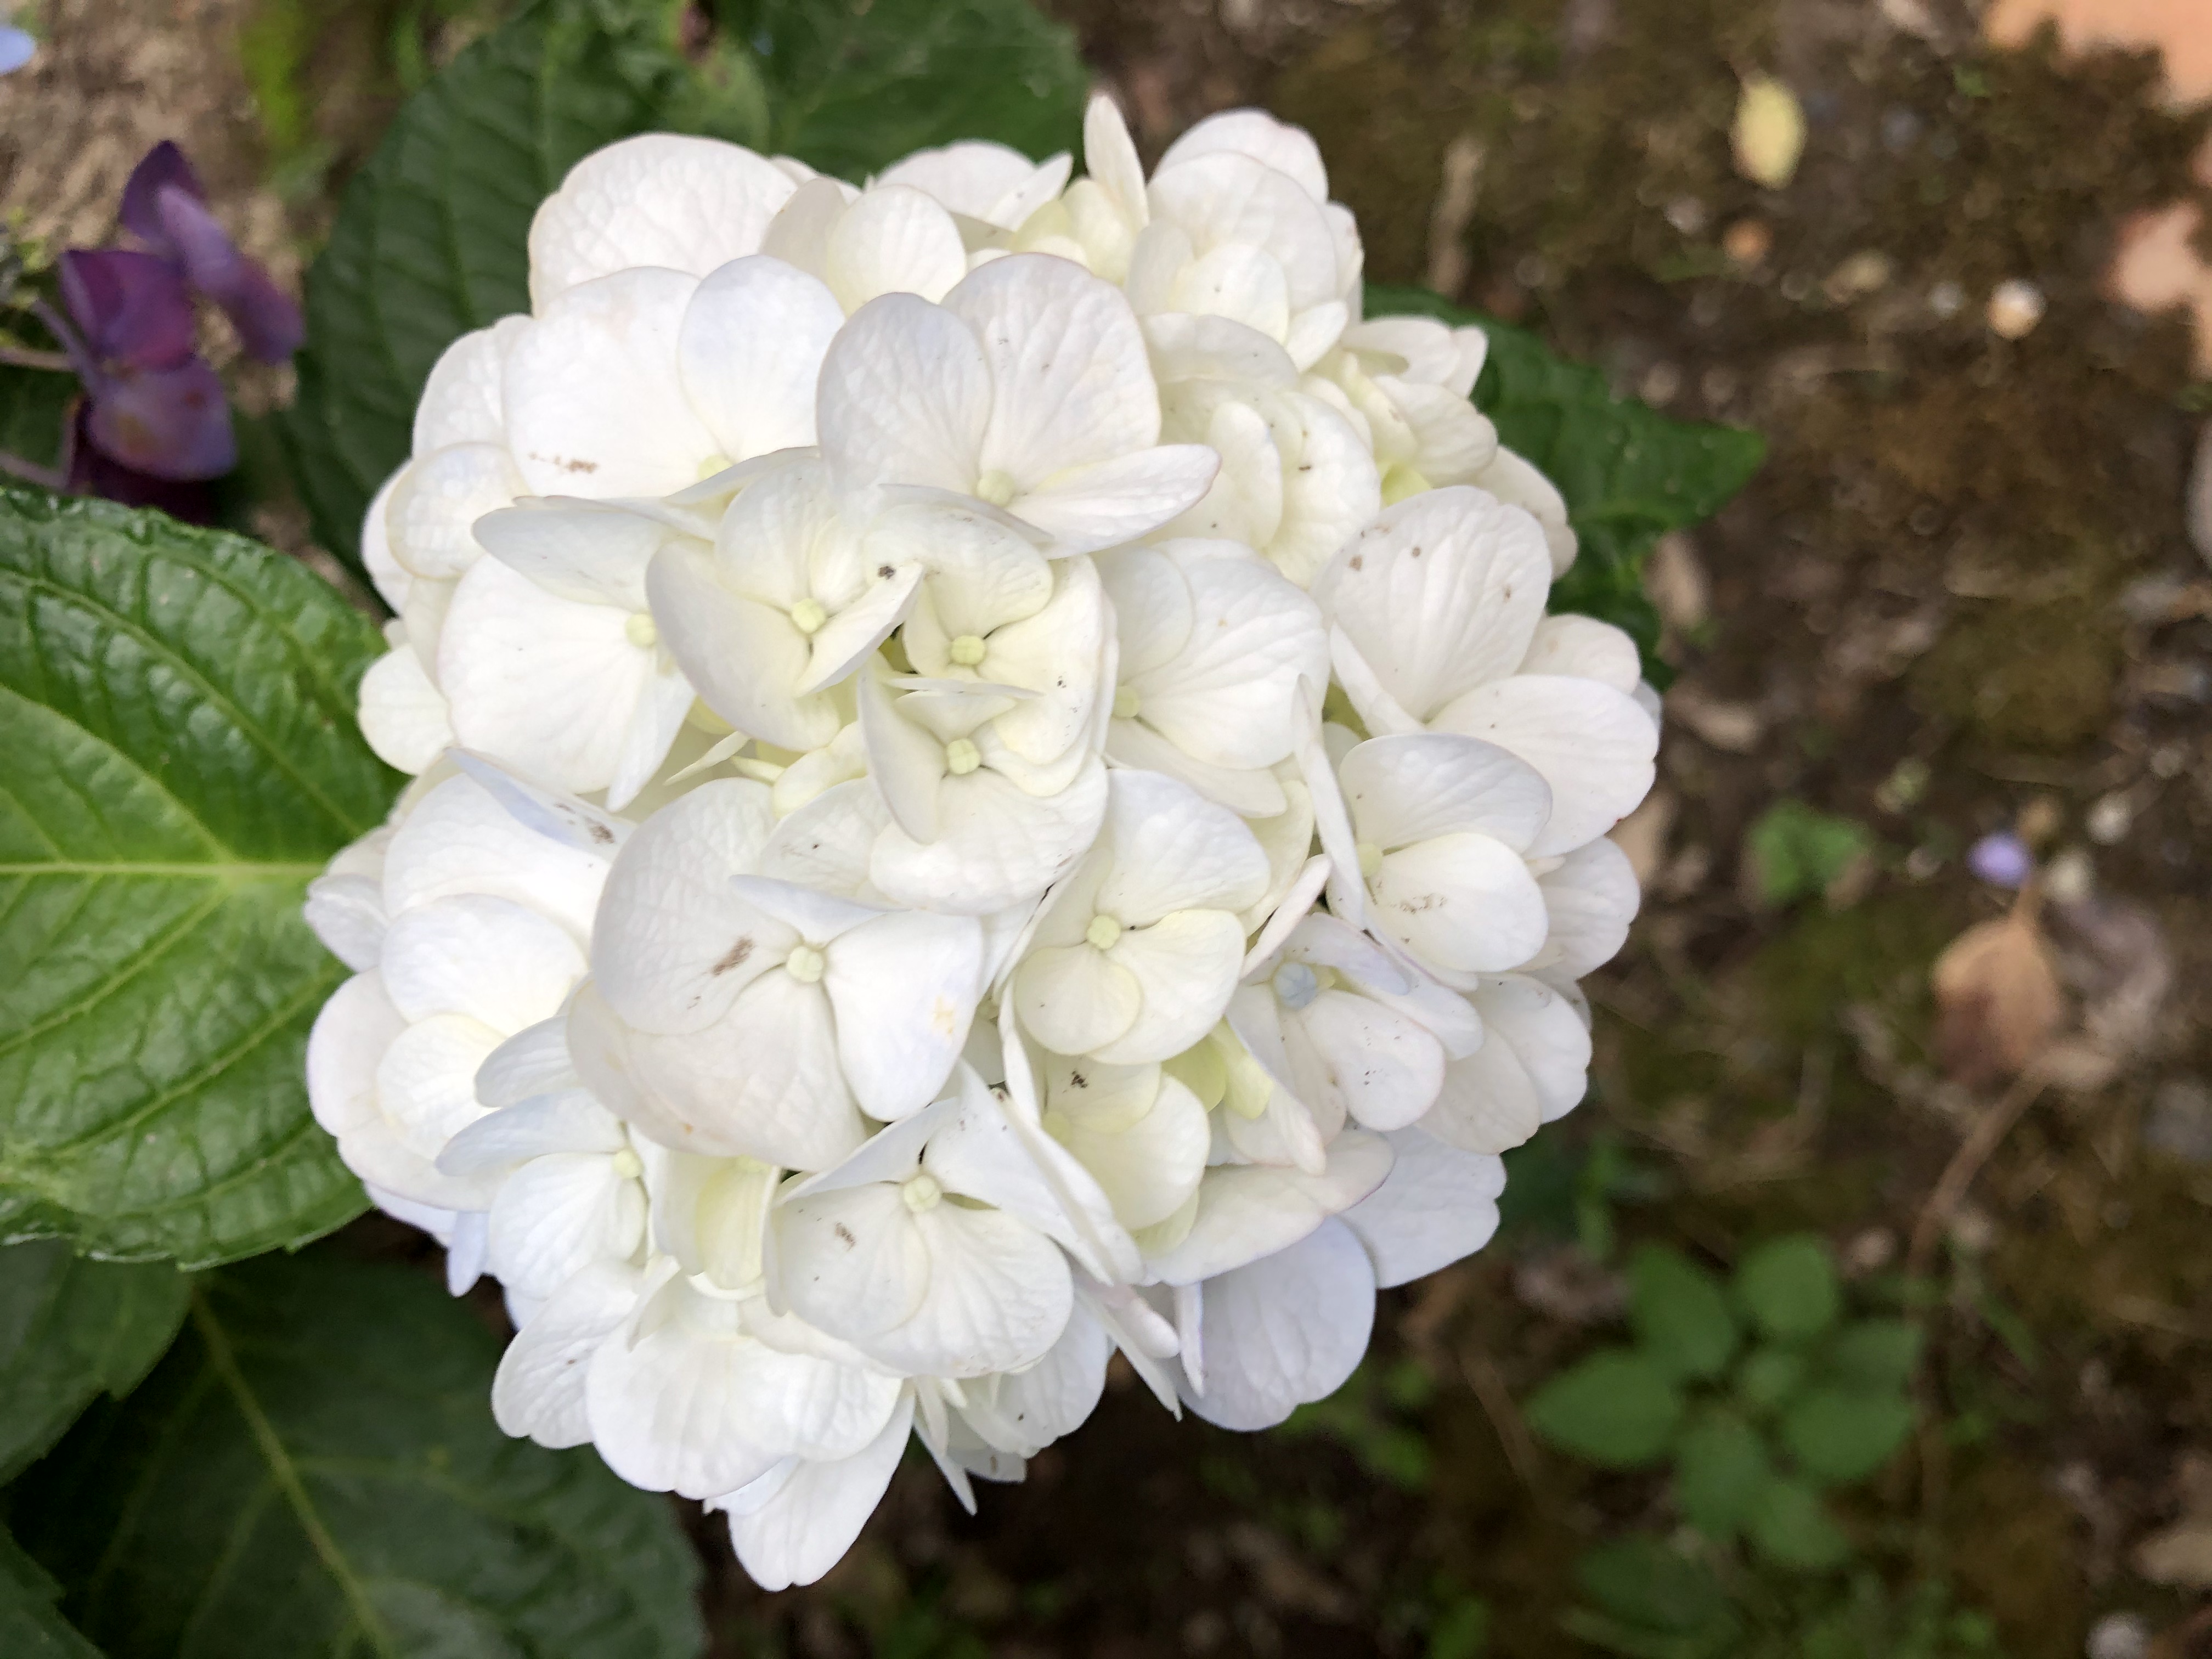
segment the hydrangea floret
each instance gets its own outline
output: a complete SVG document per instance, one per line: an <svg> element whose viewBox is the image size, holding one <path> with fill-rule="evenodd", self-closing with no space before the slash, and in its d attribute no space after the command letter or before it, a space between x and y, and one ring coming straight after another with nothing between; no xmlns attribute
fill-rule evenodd
<svg viewBox="0 0 2212 1659"><path fill-rule="evenodd" d="M455 341L429 377L408 459L369 507L362 544L394 622L361 696L366 735L412 782L385 828L341 854L310 892L309 920L357 974L330 1000L309 1045L313 1109L380 1205L443 1240L454 1289L496 1275L516 1326L491 1401L501 1426L552 1447L591 1443L623 1477L722 1510L744 1565L769 1588L817 1579L851 1545L915 1436L964 1502L1085 1419L1117 1351L1170 1409L1257 1429L1337 1389L1366 1349L1377 1294L1480 1249L1495 1229L1504 1153L1581 1099L1591 1049L1578 979L1618 951L1638 900L1628 861L1605 836L1652 783L1656 705L1620 630L1546 608L1576 550L1562 501L1468 400L1486 348L1480 330L1361 313L1361 242L1307 135L1253 110L1210 118L1146 174L1113 104L1089 110L1086 178L984 143L920 153L859 188L723 143L647 135L586 157L537 213L530 312Z"/></svg>

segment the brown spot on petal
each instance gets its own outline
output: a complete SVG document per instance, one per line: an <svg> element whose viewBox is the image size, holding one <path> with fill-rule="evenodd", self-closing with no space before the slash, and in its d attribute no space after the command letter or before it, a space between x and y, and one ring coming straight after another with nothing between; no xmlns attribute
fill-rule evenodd
<svg viewBox="0 0 2212 1659"><path fill-rule="evenodd" d="M718 976L734 969L749 958L755 943L750 937L742 937L735 942L729 951L710 968L710 975Z"/></svg>

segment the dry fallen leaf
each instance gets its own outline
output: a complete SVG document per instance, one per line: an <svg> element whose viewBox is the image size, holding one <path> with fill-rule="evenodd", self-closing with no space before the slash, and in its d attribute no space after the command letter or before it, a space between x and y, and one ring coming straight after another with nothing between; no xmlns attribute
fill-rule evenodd
<svg viewBox="0 0 2212 1659"><path fill-rule="evenodd" d="M2035 919L2033 903L2024 902L2004 918L1971 927L1945 950L1931 969L1931 982L1938 1005L1937 1053L1946 1073L1975 1088L2021 1073L2047 1045L2064 1017L2064 1001L2051 954Z"/></svg>

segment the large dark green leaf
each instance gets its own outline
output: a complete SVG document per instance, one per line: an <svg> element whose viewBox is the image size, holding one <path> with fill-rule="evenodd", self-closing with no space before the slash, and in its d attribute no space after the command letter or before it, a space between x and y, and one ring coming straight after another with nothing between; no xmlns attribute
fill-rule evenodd
<svg viewBox="0 0 2212 1659"><path fill-rule="evenodd" d="M53 1443L94 1397L103 1392L120 1398L141 1380L173 1340L184 1315L188 1280L165 1265L104 1264L78 1258L65 1242L46 1239L0 1249L0 1483L9 1480Z"/></svg>
<svg viewBox="0 0 2212 1659"><path fill-rule="evenodd" d="M769 121L764 148L798 155L819 169L856 179L913 150L964 139L993 139L1037 157L1077 146L1087 80L1070 31L1045 19L1029 0L723 0L718 10L738 41L750 49L769 94Z"/></svg>
<svg viewBox="0 0 2212 1659"><path fill-rule="evenodd" d="M1561 491L1582 546L1577 564L1553 590L1552 608L1598 616L1630 631L1644 648L1647 670L1663 684L1666 670L1650 655L1658 635L1657 617L1642 588L1642 565L1659 535L1710 519L1745 486L1764 460L1765 441L1756 434L1729 427L1677 422L1612 391L1599 370L1559 357L1533 333L1462 308L1425 289L1369 285L1364 303L1368 315L1422 314L1482 327L1491 344L1474 401L1497 425L1502 442L1537 465Z"/></svg>
<svg viewBox="0 0 2212 1659"><path fill-rule="evenodd" d="M372 160L347 186L330 240L307 277L307 347L298 356L298 392L281 428L319 540L347 558L356 557L359 523L374 489L408 454L414 409L431 366L453 338L528 307L526 236L532 214L576 160L597 148L653 125L653 111L683 65L668 42L668 5L642 3L617 9L586 0L544 0L465 51L401 109Z"/></svg>
<svg viewBox="0 0 2212 1659"><path fill-rule="evenodd" d="M68 1588L67 1611L113 1659L275 1659L341 1655L392 1659L673 1659L697 1653L704 1640L694 1599L698 1565L665 1499L625 1486L586 1449L557 1454L500 1434L486 1404L498 1343L477 1319L419 1273L313 1257L263 1259L199 1281L185 1337L127 1403L89 1416L21 1487L14 1514L26 1547Z"/></svg>
<svg viewBox="0 0 2212 1659"><path fill-rule="evenodd" d="M56 1605L61 1593L59 1586L25 1554L5 1529L0 1528L0 1652L11 1659L102 1659L96 1650L64 1620Z"/></svg>
<svg viewBox="0 0 2212 1659"><path fill-rule="evenodd" d="M300 919L303 888L333 850L380 823L397 780L363 744L354 725L354 686L381 645L374 627L304 568L247 541L103 503L0 491L0 750L9 763L0 805L0 1239L64 1235L91 1255L204 1265L313 1237L358 1212L364 1198L308 1112L301 1079L304 1040L315 1010L343 975Z"/></svg>

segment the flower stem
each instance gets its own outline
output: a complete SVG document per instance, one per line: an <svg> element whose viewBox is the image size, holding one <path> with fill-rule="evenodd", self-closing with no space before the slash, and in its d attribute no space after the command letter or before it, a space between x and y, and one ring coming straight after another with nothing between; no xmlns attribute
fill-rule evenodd
<svg viewBox="0 0 2212 1659"><path fill-rule="evenodd" d="M67 488L67 475L60 470L46 467L5 451L0 451L0 471L56 493L63 493Z"/></svg>
<svg viewBox="0 0 2212 1659"><path fill-rule="evenodd" d="M52 372L74 372L76 365L65 353L18 347L0 343L0 364Z"/></svg>

